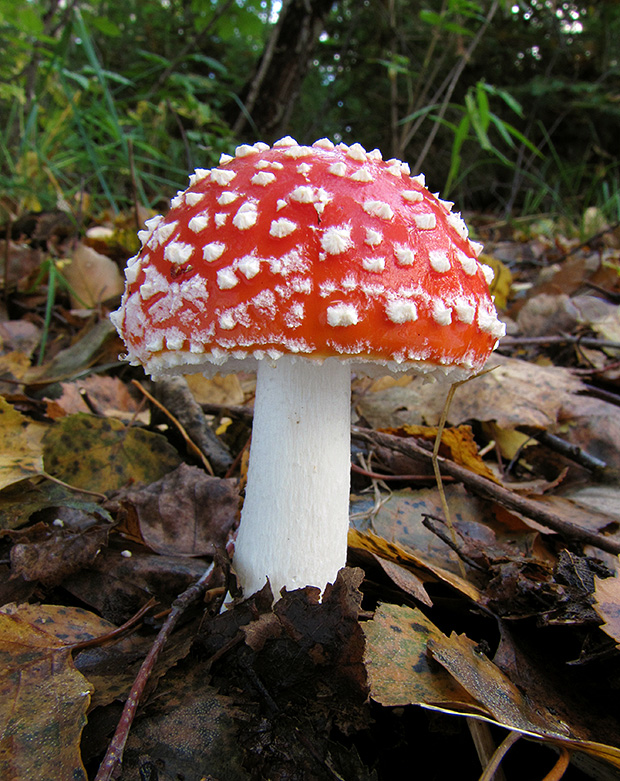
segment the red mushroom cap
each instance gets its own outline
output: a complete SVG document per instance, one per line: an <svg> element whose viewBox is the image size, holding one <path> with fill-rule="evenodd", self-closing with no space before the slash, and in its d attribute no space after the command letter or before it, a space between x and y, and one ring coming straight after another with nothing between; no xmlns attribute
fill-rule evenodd
<svg viewBox="0 0 620 781"><path fill-rule="evenodd" d="M504 332L489 293L489 269L476 260L481 248L467 238L467 229L460 215L450 212L451 206L425 189L423 176L411 177L407 165L397 160L382 161L379 151L367 152L358 144L335 146L325 138L308 147L284 137L270 148L264 143L238 146L235 157L224 156L216 170L197 170L190 178L190 187L173 198L168 216L150 219L141 233L142 250L127 263L127 287L120 309L111 316L128 348L128 358L155 375L184 371L216 371L225 363L248 357L278 357L284 353L320 360L336 355L357 364L376 360L389 369L431 371L437 367L465 369L465 373L480 369Z"/></svg>

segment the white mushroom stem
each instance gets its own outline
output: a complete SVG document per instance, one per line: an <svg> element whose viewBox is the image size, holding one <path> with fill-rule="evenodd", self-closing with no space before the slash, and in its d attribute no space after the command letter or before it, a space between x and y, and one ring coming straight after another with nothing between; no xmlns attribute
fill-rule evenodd
<svg viewBox="0 0 620 781"><path fill-rule="evenodd" d="M245 597L263 588L268 576L276 600L284 586L289 590L312 585L324 589L346 562L350 482L350 367L334 357L321 364L284 355L274 363L264 360L259 363L248 479L233 564Z"/></svg>

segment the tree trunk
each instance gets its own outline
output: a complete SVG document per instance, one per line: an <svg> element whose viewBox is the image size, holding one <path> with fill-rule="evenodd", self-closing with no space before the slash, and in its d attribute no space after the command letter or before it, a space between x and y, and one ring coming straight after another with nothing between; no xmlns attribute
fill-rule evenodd
<svg viewBox="0 0 620 781"><path fill-rule="evenodd" d="M233 125L234 134L242 135L248 124L263 141L271 142L284 135L310 61L311 56L323 27L325 18L334 4L334 0L284 0L278 20L253 77L246 87L242 96L244 107Z"/></svg>

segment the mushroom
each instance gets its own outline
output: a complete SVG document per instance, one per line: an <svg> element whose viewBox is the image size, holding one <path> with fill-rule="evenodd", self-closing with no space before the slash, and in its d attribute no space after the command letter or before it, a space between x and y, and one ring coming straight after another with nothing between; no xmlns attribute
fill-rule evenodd
<svg viewBox="0 0 620 781"><path fill-rule="evenodd" d="M350 370L377 373L413 371L454 382L479 371L505 331L488 292L492 271L477 261L482 246L469 240L467 227L458 213L424 187L424 176L411 176L407 165L398 160L383 161L380 152L322 139L307 147L286 136L274 144L241 145L212 170L199 169L191 175L189 187L172 198L169 214L149 219L140 235L142 250L126 264L126 290L119 310L110 316L127 347L128 359L154 377L201 371L207 375L257 368L257 383L249 471L233 565L246 597L260 589L268 577L274 594L310 585L324 589L346 563L350 477Z"/></svg>

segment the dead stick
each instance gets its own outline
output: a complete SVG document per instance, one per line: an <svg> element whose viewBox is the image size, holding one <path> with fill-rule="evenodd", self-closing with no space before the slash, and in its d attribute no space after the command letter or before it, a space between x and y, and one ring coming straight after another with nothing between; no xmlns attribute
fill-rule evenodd
<svg viewBox="0 0 620 781"><path fill-rule="evenodd" d="M127 699L120 719L103 761L99 768L95 781L111 781L114 773L121 762L128 735L136 713L138 705L156 662L168 638L177 622L189 605L195 601L203 595L211 580L215 566L213 562L198 580L174 601L170 612L137 675L130 693Z"/></svg>
<svg viewBox="0 0 620 781"><path fill-rule="evenodd" d="M620 542L581 528L572 523L566 521L545 508L539 503L524 497L443 457L437 456L442 472L465 484L477 493L529 518L571 539L588 544L616 555L620 554ZM352 435L356 438L412 456L432 458L432 453L414 442L413 440L359 427L352 427Z"/></svg>

